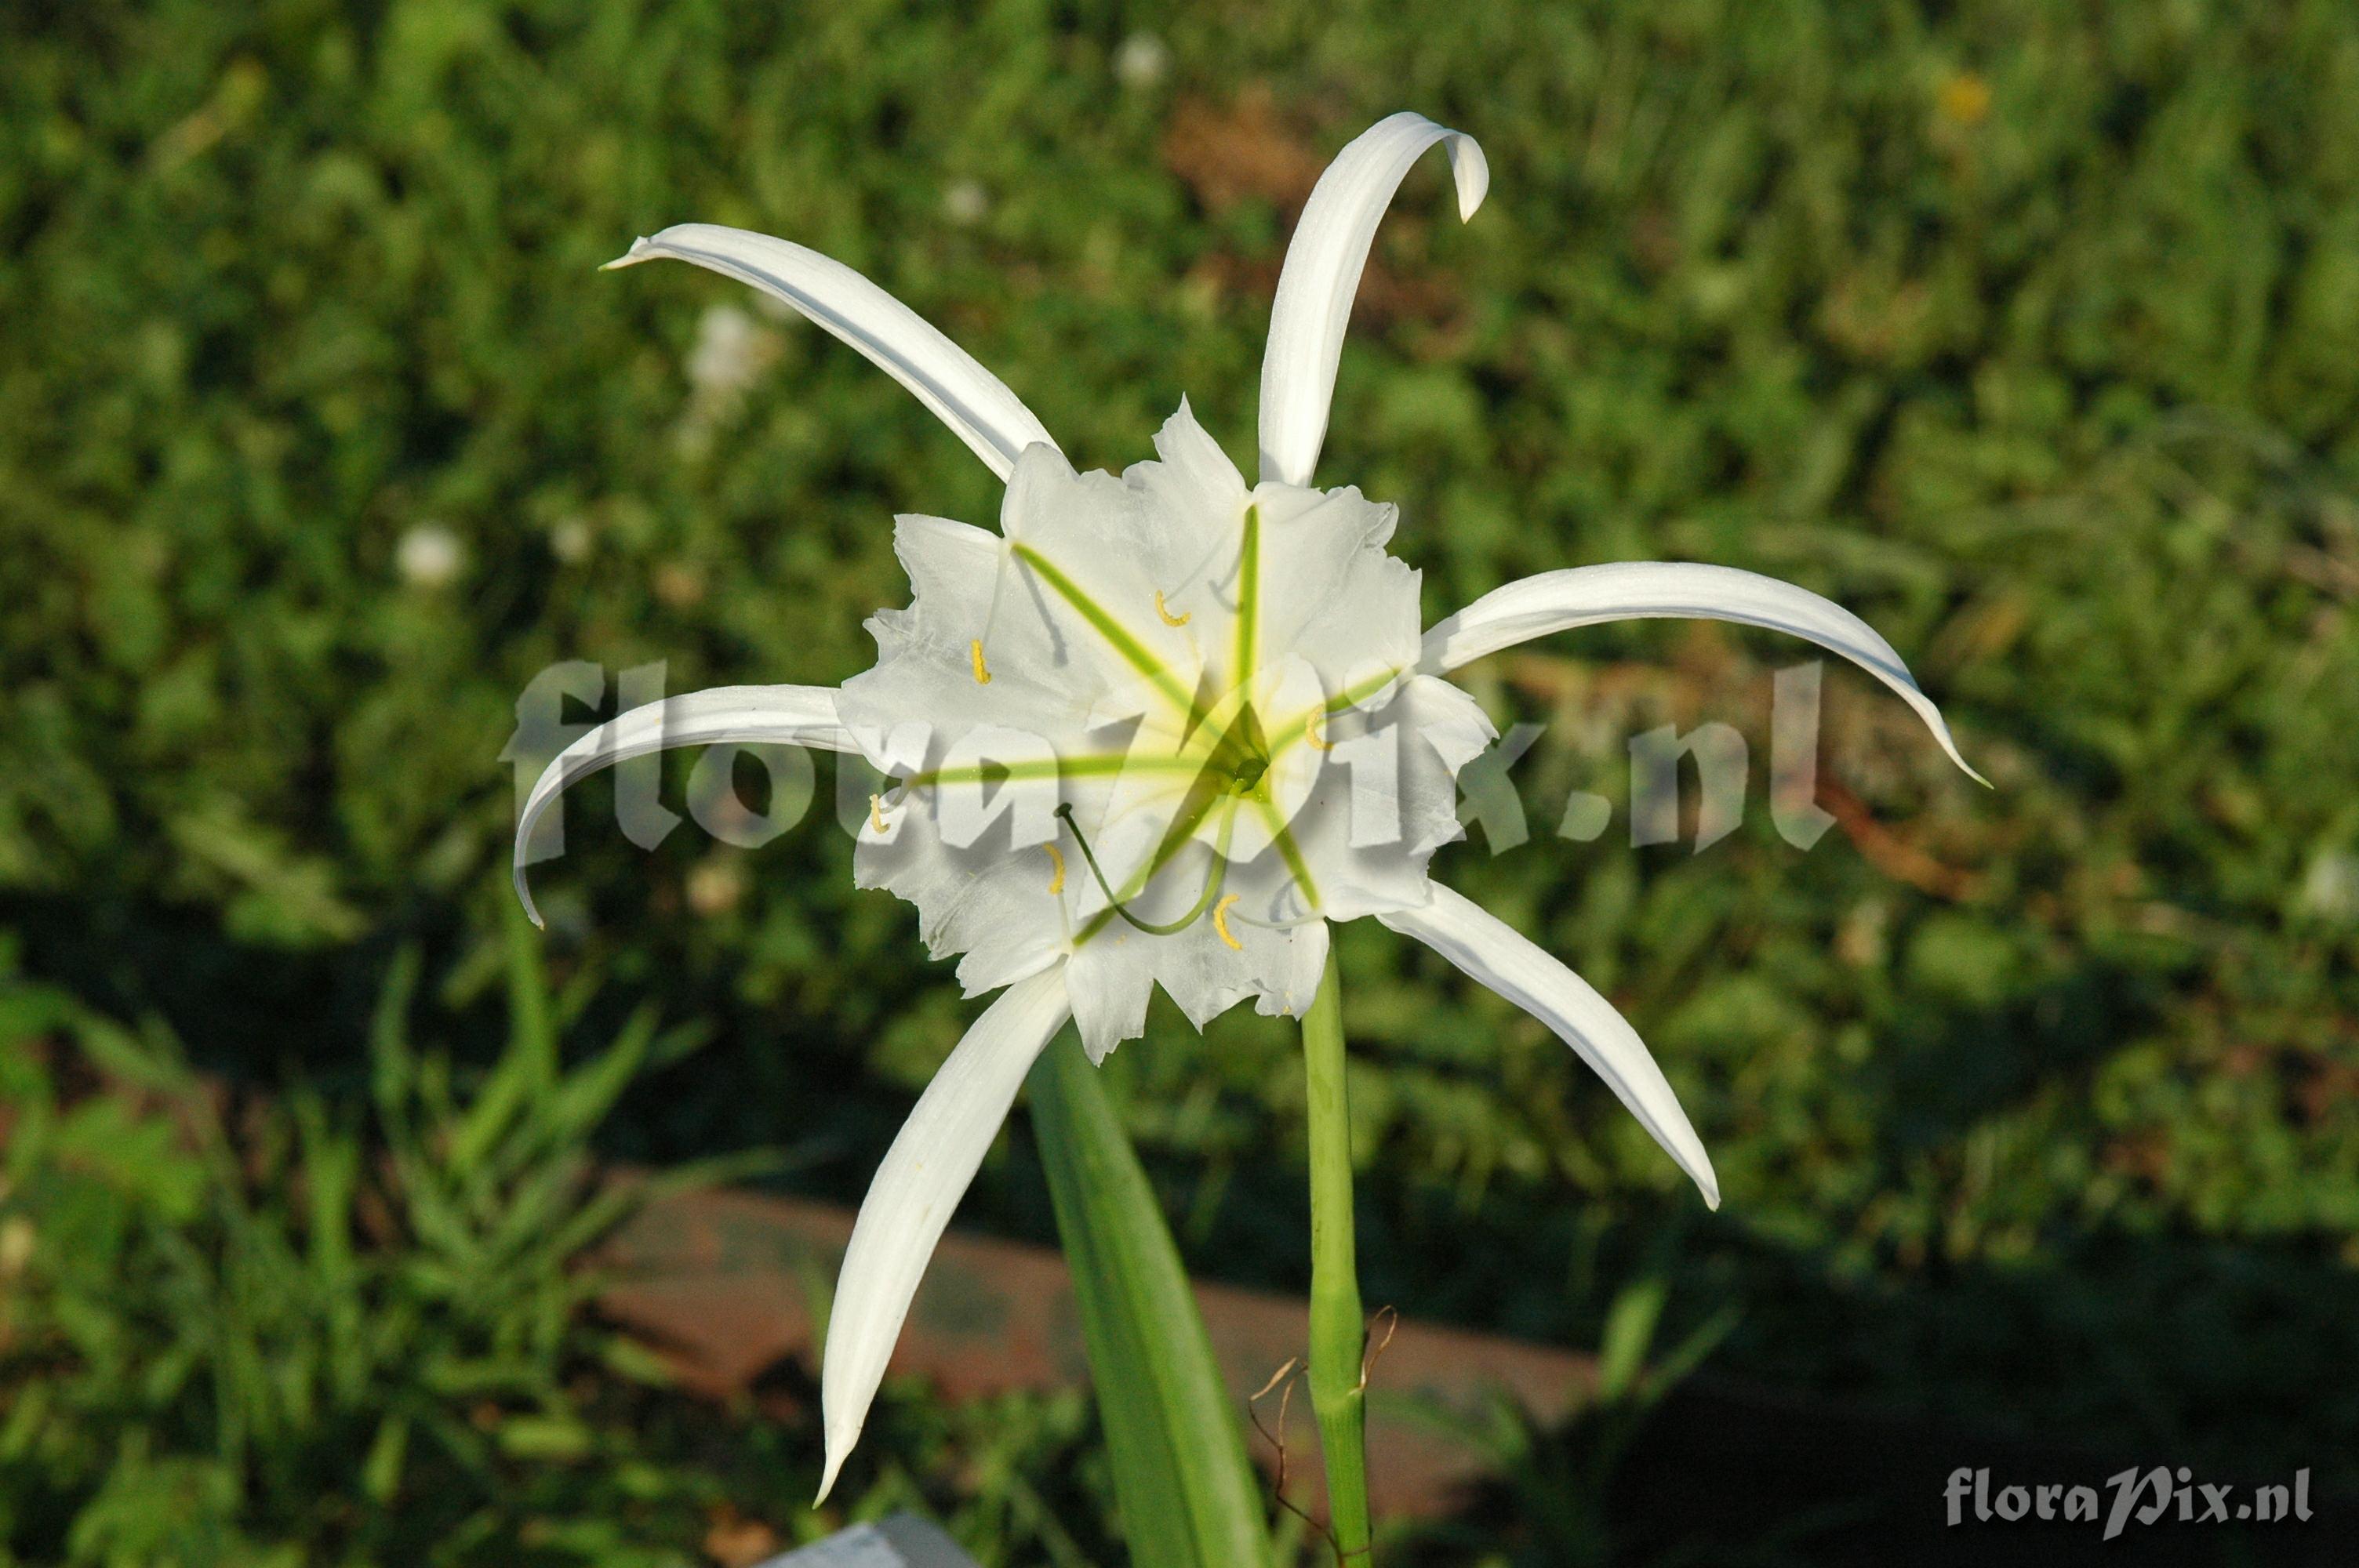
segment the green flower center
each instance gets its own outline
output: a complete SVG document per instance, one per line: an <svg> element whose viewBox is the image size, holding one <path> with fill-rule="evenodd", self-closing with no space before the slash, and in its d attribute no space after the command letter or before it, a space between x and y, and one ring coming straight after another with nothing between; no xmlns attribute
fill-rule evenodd
<svg viewBox="0 0 2359 1568"><path fill-rule="evenodd" d="M1266 733L1251 704L1242 707L1206 761L1203 776L1226 794L1240 796L1250 795L1261 783L1272 762Z"/></svg>

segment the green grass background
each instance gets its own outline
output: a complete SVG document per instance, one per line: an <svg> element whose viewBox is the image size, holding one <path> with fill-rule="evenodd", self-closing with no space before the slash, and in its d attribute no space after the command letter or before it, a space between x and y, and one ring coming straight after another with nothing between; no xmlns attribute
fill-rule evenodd
<svg viewBox="0 0 2359 1568"><path fill-rule="evenodd" d="M1563 1344L1593 1345L1614 1285L1673 1238L1671 1321L1742 1312L1713 1368L2243 1474L2307 1464L2348 1487L2359 1444L2359 14L2342 3L1436 5L780 6L160 2L14 6L0 22L0 885L27 1053L68 1015L131 1022L242 1086L361 1103L371 1014L397 949L425 955L431 1008L462 1077L495 1054L516 694L551 662L666 663L669 686L843 679L868 662L862 616L907 594L886 544L896 510L992 521L991 477L911 399L836 342L685 266L596 274L634 235L693 218L787 234L866 271L998 371L1085 467L1133 462L1183 393L1234 456L1250 455L1258 358L1292 178L1383 113L1409 106L1476 135L1493 166L1490 203L1462 229L1435 162L1405 187L1343 367L1321 476L1397 503L1431 616L1529 570L1622 558L1702 558L1791 578L1863 613L1907 655L1996 789L1978 791L1862 676L1831 673L1824 771L1876 824L1798 853L1771 832L1758 765L1745 829L1709 852L1551 836L1569 790L1626 795L1628 735L1723 719L1767 752L1769 674L1805 654L1763 633L1660 625L1577 633L1470 676L1494 718L1549 725L1517 778L1534 839L1446 849L1437 870L1576 965L1649 1039L1717 1162L1727 1204L1706 1217L1662 1156L1546 1032L1376 928L1344 932L1370 1303ZM651 1003L712 1036L622 1096L598 1149L653 1162L783 1144L800 1189L851 1198L967 1012L897 903L853 891L825 762L809 819L750 854L683 827L652 854L622 838L603 781L575 792L568 856L540 871L551 967L590 1028ZM1167 1008L1110 1065L1191 1256L1222 1278L1301 1286L1300 1080L1285 1030L1234 1017L1200 1040ZM66 1523L127 1460L98 1415L77 1458L0 1457L18 1553L110 1561ZM985 1172L968 1222L1046 1237L1046 1197L1020 1133ZM685 366L718 307L745 312L760 372L737 395L697 392ZM38 1308L0 1342L13 1389L96 1375ZM455 581L407 581L398 541L433 524L464 545ZM230 1468L223 1516L311 1541L255 1501ZM980 1551L1032 1552L1006 1509L968 1518ZM49 1221L24 1171L11 1191L38 1276ZM127 1219L167 1239L190 1221L122 1187ZM1142 30L1166 50L1158 80L1114 65ZM971 1465L938 1495L1010 1495ZM783 1519L807 1493L799 1472L760 1502Z"/></svg>

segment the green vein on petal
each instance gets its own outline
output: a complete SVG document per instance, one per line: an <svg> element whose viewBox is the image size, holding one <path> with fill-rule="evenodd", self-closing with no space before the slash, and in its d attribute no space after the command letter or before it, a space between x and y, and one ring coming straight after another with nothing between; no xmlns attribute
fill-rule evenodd
<svg viewBox="0 0 2359 1568"><path fill-rule="evenodd" d="M1388 669L1355 684L1325 703L1323 709L1313 709L1273 730L1269 736L1268 748L1273 761L1303 739L1309 729L1312 714L1316 712L1331 717L1348 711L1397 678L1402 672L1397 669Z"/></svg>
<svg viewBox="0 0 2359 1568"><path fill-rule="evenodd" d="M1236 620L1236 659L1232 679L1238 687L1248 687L1256 668L1260 579L1260 524L1257 505L1247 506L1243 526L1238 611Z"/></svg>
<svg viewBox="0 0 2359 1568"><path fill-rule="evenodd" d="M1004 763L988 762L930 770L912 774L903 782L908 787L926 787L947 784L1027 782L1070 777L1095 777L1117 775L1126 771L1182 773L1194 772L1198 764L1183 758L1138 758L1119 754L1099 754L1081 757L1025 761Z"/></svg>
<svg viewBox="0 0 2359 1568"><path fill-rule="evenodd" d="M1329 701L1327 710L1331 715L1345 711L1380 691L1400 676L1402 669L1389 668L1354 684Z"/></svg>
<svg viewBox="0 0 2359 1568"><path fill-rule="evenodd" d="M1201 718L1198 702L1134 634L1114 619L1069 576L1033 547L1018 542L1012 546L1013 554L1028 566L1095 629L1127 664L1143 675L1193 720Z"/></svg>
<svg viewBox="0 0 2359 1568"><path fill-rule="evenodd" d="M1276 804L1264 795L1257 794L1248 796L1262 817L1283 860L1315 911L1319 902L1316 887L1299 847Z"/></svg>

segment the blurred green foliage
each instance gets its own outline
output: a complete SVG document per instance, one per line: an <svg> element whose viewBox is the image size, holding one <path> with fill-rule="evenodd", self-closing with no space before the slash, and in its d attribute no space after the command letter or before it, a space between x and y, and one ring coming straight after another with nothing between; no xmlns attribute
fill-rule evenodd
<svg viewBox="0 0 2359 1568"><path fill-rule="evenodd" d="M0 949L0 1563L91 1568L288 1568L310 1563L737 1568L855 1520L911 1508L943 1519L984 1563L1081 1568L1125 1559L1109 1458L1078 1391L1010 1395L946 1409L897 1381L872 1412L859 1488L813 1509L821 1442L813 1379L790 1367L725 1403L678 1390L660 1352L600 1317L595 1298L617 1275L598 1244L647 1203L778 1163L769 1152L687 1162L622 1183L599 1179L590 1139L635 1077L698 1048L700 1031L660 1031L644 1009L605 1047L565 1062L560 1045L588 999L580 986L552 995L517 919L507 946L506 1041L481 1073L411 1042L419 968L414 948L397 956L372 1024L366 1104L340 1110L317 1094L245 1098L194 1074L161 1023L129 1029L18 973L14 952ZM1632 1420L1693 1365L1702 1339L1645 1366L1664 1284L1658 1272L1615 1298L1596 1424L1541 1434L1498 1411L1461 1436L1490 1454L1516 1504L1481 1526L1397 1525L1387 1542L1413 1562L1513 1536L1552 1563L1604 1541L1603 1506ZM1296 1516L1280 1517L1279 1561L1318 1561L1323 1553Z"/></svg>
<svg viewBox="0 0 2359 1568"><path fill-rule="evenodd" d="M1624 791L1629 733L1723 718L1766 752L1768 671L1804 654L1765 635L1660 625L1589 633L1473 676L1494 717L1550 724L1518 780L1535 840L1493 858L1479 833L1437 868L1583 970L1653 1043L1721 1170L1727 1206L1691 1233L1671 1312L1746 1309L1714 1364L2241 1471L2299 1463L2354 1480L2359 1176L2359 14L2339 0L1851 6L1821 0L1670 4L899 7L155 2L11 9L0 51L0 887L31 974L112 1016L167 1018L200 1063L356 1105L377 978L402 940L446 963L461 1062L495 1061L510 780L498 757L524 683L556 660L666 665L671 690L735 680L837 681L865 664L860 618L907 591L886 546L894 510L992 520L990 477L911 400L832 341L687 267L594 274L636 234L691 217L787 233L866 270L997 369L1083 464L1129 463L1183 392L1235 455L1248 450L1261 327L1300 176L1377 114L1410 105L1479 135L1495 171L1491 202L1462 230L1426 169L1383 231L1321 473L1396 502L1434 614L1530 569L1654 556L1718 560L1799 580L1864 614L1909 658L1997 789L1973 790L1867 681L1831 676L1823 775L1859 806L1808 855L1753 818L1711 853L1552 838L1568 790ZM964 1014L897 903L853 892L824 765L811 819L750 856L683 827L651 855L623 840L604 782L576 792L567 857L540 870L556 961L615 1030L638 1000L712 1023L713 1045L625 1094L603 1146L658 1160L823 1136L805 1184L850 1196ZM1582 1344L1596 1338L1621 1271L1684 1195L1669 1164L1538 1027L1373 928L1347 930L1370 1303ZM1233 1018L1203 1043L1167 1011L1109 1067L1196 1256L1236 1278L1300 1284L1299 1085L1286 1031ZM1045 1237L1046 1198L1021 1152L988 1170L971 1217ZM752 369L734 390L689 368L718 340Z"/></svg>
<svg viewBox="0 0 2359 1568"><path fill-rule="evenodd" d="M674 1565L709 1561L756 1530L773 1544L909 1504L939 1509L998 1561L1081 1562L1060 1512L1087 1530L1088 1493L1050 1508L1023 1477L1070 1466L1083 1412L1070 1395L995 1402L951 1421L908 1399L888 1399L878 1415L892 1451L862 1495L826 1517L803 1506L816 1485L816 1403L788 1390L723 1411L675 1392L657 1351L606 1325L588 1308L609 1277L594 1246L644 1202L751 1170L742 1156L682 1165L627 1185L597 1181L585 1141L636 1073L695 1043L640 1012L619 1039L568 1065L558 1062L559 1012L519 941L508 1043L487 1074L456 1076L449 1054L411 1046L415 953L397 963L368 1054L375 1085L364 1116L346 1116L308 1093L280 1104L237 1100L196 1077L161 1027L128 1031L59 991L0 972L0 1081L10 1111L0 1206L0 1562L176 1568L326 1563Z"/></svg>

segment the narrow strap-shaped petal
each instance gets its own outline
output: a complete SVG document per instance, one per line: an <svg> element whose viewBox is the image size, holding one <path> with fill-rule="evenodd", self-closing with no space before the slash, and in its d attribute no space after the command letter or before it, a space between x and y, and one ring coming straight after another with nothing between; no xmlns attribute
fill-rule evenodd
<svg viewBox="0 0 2359 1568"><path fill-rule="evenodd" d="M1979 783L1989 783L1963 760L1938 708L1918 687L1901 657L1872 627L1848 611L1807 589L1762 575L1724 567L1690 563L1639 562L1609 564L1549 571L1505 585L1428 630L1422 641L1421 668L1438 675L1515 644L1565 629L1624 620L1649 618L1710 618L1763 627L1806 638L1852 661L1873 674L1918 712L1954 762Z"/></svg>
<svg viewBox="0 0 2359 1568"><path fill-rule="evenodd" d="M982 1013L932 1078L879 1166L859 1211L841 1270L827 1327L821 1389L826 1455L819 1498L825 1499L860 1433L927 1264L1038 1055L1069 1015L1062 965L1010 986Z"/></svg>
<svg viewBox="0 0 2359 1568"><path fill-rule="evenodd" d="M857 749L838 721L833 688L790 686L742 686L709 689L640 706L579 738L549 763L523 805L516 837L513 872L517 895L537 926L542 923L527 887L526 855L532 832L542 813L574 782L627 760L673 747L728 743L785 743L837 751Z"/></svg>
<svg viewBox="0 0 2359 1568"><path fill-rule="evenodd" d="M1261 376L1259 426L1262 481L1308 485L1324 438L1340 353L1353 303L1379 221L1409 168L1436 142L1446 142L1462 221L1472 218L1488 190L1488 165L1473 138L1406 111L1383 119L1346 146L1319 178L1294 232L1277 287Z"/></svg>
<svg viewBox="0 0 2359 1568"><path fill-rule="evenodd" d="M1719 1188L1710 1160L1661 1071L1635 1031L1613 1006L1570 968L1468 899L1437 883L1428 905L1377 914L1380 923L1425 943L1478 982L1532 1013L1576 1051L1699 1187L1710 1207L1718 1208Z"/></svg>
<svg viewBox="0 0 2359 1568"><path fill-rule="evenodd" d="M1038 420L1005 384L940 331L864 276L824 255L785 240L724 226L693 223L671 226L651 238L640 238L611 268L667 257L687 261L749 284L780 299L866 356L912 392L1004 480L1027 445L1055 442Z"/></svg>

